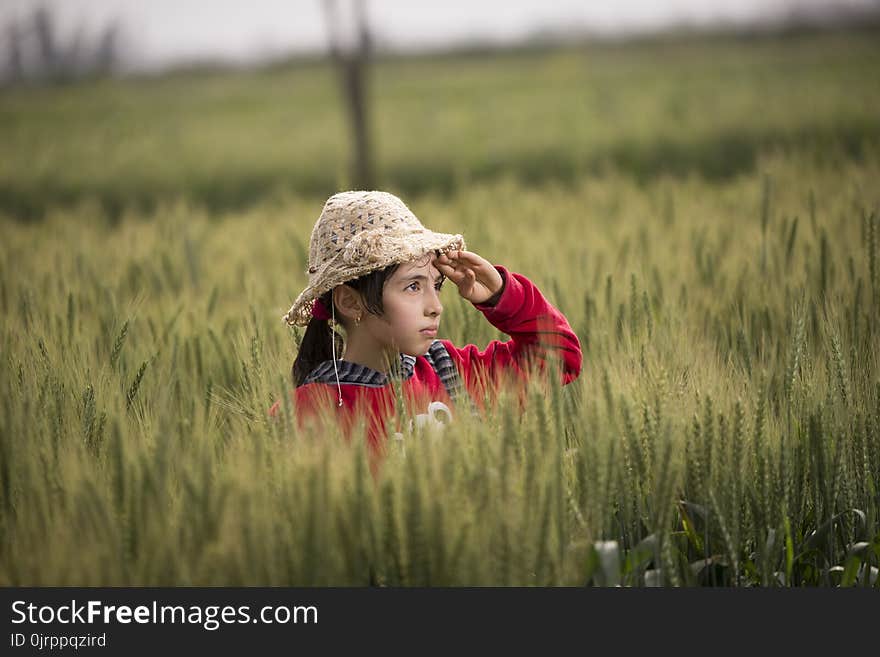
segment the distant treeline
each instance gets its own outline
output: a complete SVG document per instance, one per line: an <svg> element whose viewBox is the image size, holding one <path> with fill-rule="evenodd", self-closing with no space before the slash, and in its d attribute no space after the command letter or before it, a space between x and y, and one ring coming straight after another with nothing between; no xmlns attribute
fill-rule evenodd
<svg viewBox="0 0 880 657"><path fill-rule="evenodd" d="M46 7L39 7L23 19L12 18L5 27L6 65L0 69L0 81L12 85L28 81L57 82L67 82L86 77L109 74L116 70L119 59L121 35L121 28L118 22L111 22L97 34L87 34L83 28L78 29L67 41L61 39L52 13Z"/></svg>

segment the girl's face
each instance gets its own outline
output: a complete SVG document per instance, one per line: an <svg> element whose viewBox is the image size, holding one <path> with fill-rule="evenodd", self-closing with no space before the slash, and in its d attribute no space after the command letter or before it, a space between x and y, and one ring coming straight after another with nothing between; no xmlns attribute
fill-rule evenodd
<svg viewBox="0 0 880 657"><path fill-rule="evenodd" d="M370 334L378 345L391 357L401 353L417 356L425 354L436 337L443 308L439 296L444 277L433 264L433 256L415 261L401 264L384 284L382 301L384 312L382 316L366 314L361 324Z"/></svg>

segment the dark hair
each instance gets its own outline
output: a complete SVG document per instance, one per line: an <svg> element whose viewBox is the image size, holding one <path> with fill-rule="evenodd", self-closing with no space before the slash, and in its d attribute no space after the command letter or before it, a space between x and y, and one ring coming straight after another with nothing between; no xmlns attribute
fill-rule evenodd
<svg viewBox="0 0 880 657"><path fill-rule="evenodd" d="M302 385L307 377L317 365L327 360L341 358L344 343L342 337L331 328L329 320L322 320L312 317L308 324L292 367L291 376L295 387ZM384 285L397 269L399 264L392 264L384 269L375 271L344 283L360 292L365 303L367 312L380 316L384 311L382 301ZM332 289L318 298L330 312L332 300ZM338 322L342 323L341 316L337 308L336 313ZM336 355L331 351L331 343L336 346Z"/></svg>

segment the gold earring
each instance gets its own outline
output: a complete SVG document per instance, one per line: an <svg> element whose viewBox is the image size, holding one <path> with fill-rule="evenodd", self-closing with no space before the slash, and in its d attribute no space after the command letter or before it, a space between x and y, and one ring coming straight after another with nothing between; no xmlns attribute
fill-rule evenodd
<svg viewBox="0 0 880 657"><path fill-rule="evenodd" d="M361 315L359 314L356 318L356 326L359 326L359 324L361 320Z"/></svg>

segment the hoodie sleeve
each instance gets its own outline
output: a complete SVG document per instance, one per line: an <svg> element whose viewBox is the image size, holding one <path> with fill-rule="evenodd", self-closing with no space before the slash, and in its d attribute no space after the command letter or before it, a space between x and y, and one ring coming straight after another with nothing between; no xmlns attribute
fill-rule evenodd
<svg viewBox="0 0 880 657"><path fill-rule="evenodd" d="M535 285L523 275L511 272L501 265L494 265L504 280L504 285L494 305L490 305L494 298L483 304L474 304L492 325L512 338L505 342L494 340L481 352L474 344L459 349L444 339L444 344L455 362L468 388L473 390L486 376L495 381L504 370L515 374L524 379L530 364L543 371L548 363L561 366L561 383L565 385L579 376L582 364L582 352L579 340L563 314L547 301Z"/></svg>

